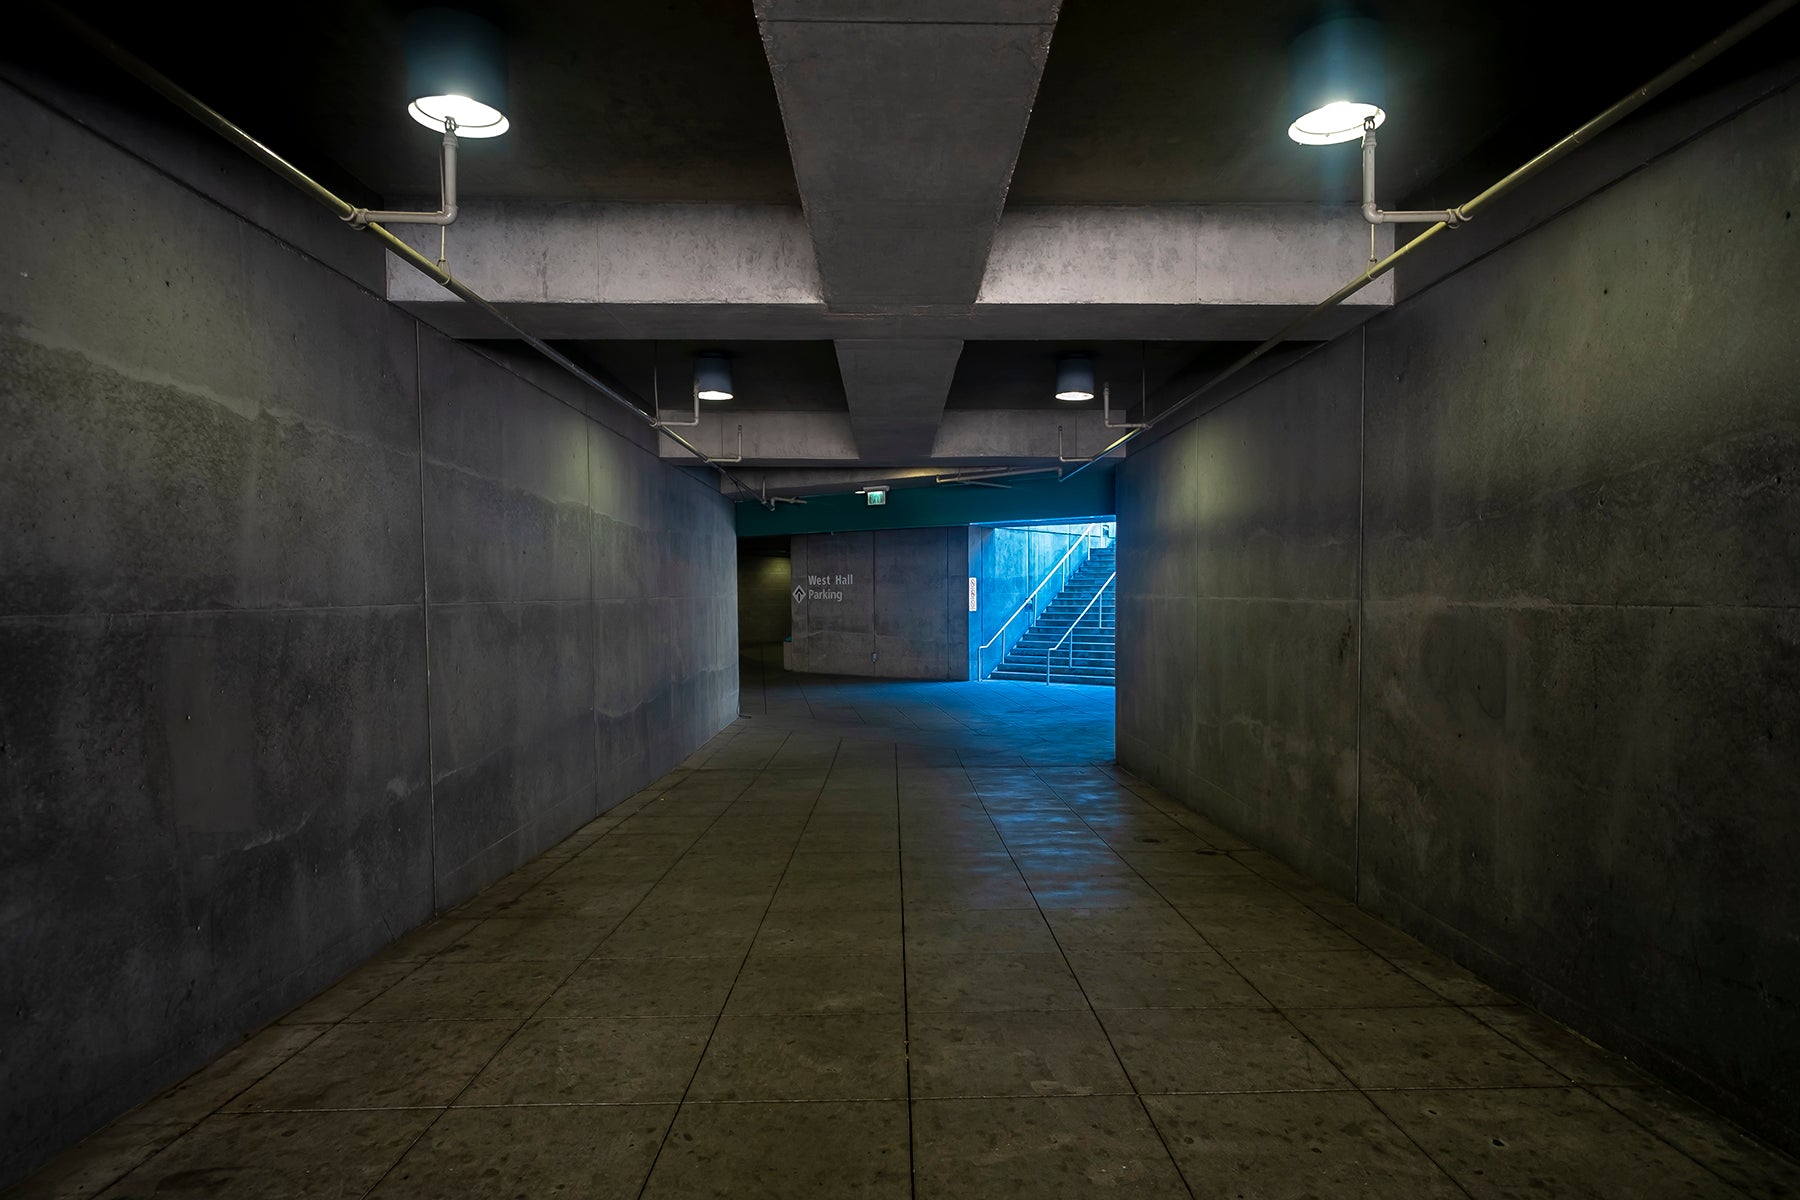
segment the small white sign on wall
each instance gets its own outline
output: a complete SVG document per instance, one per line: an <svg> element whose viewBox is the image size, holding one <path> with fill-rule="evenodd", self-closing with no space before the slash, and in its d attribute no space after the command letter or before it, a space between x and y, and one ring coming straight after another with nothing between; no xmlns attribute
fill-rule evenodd
<svg viewBox="0 0 1800 1200"><path fill-rule="evenodd" d="M974 612L978 611L977 597L977 577L972 576L968 578L968 612Z"/></svg>

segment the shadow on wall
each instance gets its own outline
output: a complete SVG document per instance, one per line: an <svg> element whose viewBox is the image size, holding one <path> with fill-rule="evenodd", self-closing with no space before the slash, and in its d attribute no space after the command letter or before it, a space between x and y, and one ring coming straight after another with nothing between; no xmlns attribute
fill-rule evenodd
<svg viewBox="0 0 1800 1200"><path fill-rule="evenodd" d="M733 513L719 494L660 461L648 433L614 433L574 386L428 331L379 297L382 253L222 144L177 142L154 166L117 148L157 152L155 139L105 140L130 119L74 94L49 107L0 87L0 209L17 215L0 294L0 741L0 1185L332 983L405 931L518 866L677 762L735 715ZM54 232L66 196L82 196L80 239ZM279 239L193 189L242 204Z"/></svg>
<svg viewBox="0 0 1800 1200"><path fill-rule="evenodd" d="M1800 241L1793 233L1792 147L1800 143L1800 93L1790 89L1758 103L1646 166L1214 410L1133 451L1120 471L1119 761L1188 804L1599 1040L1647 1063L1790 1148L1800 1146L1800 810L1794 730L1800 729L1800 578L1793 566L1800 483L1794 328Z"/></svg>
<svg viewBox="0 0 1800 1200"><path fill-rule="evenodd" d="M793 599L791 595L793 581L790 540L787 536L738 539L737 547L738 609L738 633L740 647L785 643L791 634Z"/></svg>

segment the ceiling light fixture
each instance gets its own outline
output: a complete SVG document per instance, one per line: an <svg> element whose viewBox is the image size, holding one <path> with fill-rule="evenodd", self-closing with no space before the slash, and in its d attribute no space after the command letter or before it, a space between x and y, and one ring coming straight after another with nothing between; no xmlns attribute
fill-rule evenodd
<svg viewBox="0 0 1800 1200"><path fill-rule="evenodd" d="M694 382L695 392L698 399L712 401L725 401L734 399L734 392L730 362L726 355L720 352L710 351L698 354L695 361Z"/></svg>
<svg viewBox="0 0 1800 1200"><path fill-rule="evenodd" d="M373 224L429 224L447 228L457 217L457 144L460 137L487 138L503 135L509 127L505 114L507 74L503 43L497 28L474 14L446 8L426 8L407 17L404 34L407 93L412 99L407 110L417 122L441 134L440 207L432 212L354 209L342 219L359 230ZM438 267L447 270L447 238L441 235Z"/></svg>
<svg viewBox="0 0 1800 1200"><path fill-rule="evenodd" d="M1292 111L1300 113L1287 130L1291 139L1305 145L1330 145L1361 139L1362 214L1370 226L1370 262L1376 261L1375 227L1385 224L1442 223L1455 229L1468 219L1458 210L1384 211L1376 201L1375 156L1377 142L1375 132L1386 120L1385 51L1381 26L1368 17L1335 17L1313 26L1295 41L1292 52Z"/></svg>
<svg viewBox="0 0 1800 1200"><path fill-rule="evenodd" d="M460 10L433 7L413 12L406 20L404 30L408 111L419 123L433 130L451 129L464 138L492 138L506 133L510 125L506 115L508 75L503 41L497 28L483 18Z"/></svg>
<svg viewBox="0 0 1800 1200"><path fill-rule="evenodd" d="M1093 400L1095 393L1095 374L1092 356L1084 353L1073 353L1059 356L1057 364L1057 375L1055 395L1058 400L1075 402Z"/></svg>
<svg viewBox="0 0 1800 1200"><path fill-rule="evenodd" d="M1385 51L1380 23L1365 17L1334 17L1312 26L1292 44L1290 112L1298 113L1287 130L1293 141L1308 145L1330 145L1359 139L1369 120L1376 128L1386 120Z"/></svg>

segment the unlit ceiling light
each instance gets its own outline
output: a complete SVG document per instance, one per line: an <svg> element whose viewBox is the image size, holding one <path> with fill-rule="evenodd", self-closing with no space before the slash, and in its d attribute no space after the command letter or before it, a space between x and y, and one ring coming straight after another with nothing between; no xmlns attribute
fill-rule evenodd
<svg viewBox="0 0 1800 1200"><path fill-rule="evenodd" d="M1297 38L1291 50L1292 84L1290 111L1297 113L1287 132L1295 142L1310 145L1329 145L1362 138L1368 121L1377 127L1385 121L1385 54L1381 27L1375 20L1362 17L1336 17L1318 23Z"/></svg>
<svg viewBox="0 0 1800 1200"><path fill-rule="evenodd" d="M1055 398L1065 401L1091 401L1095 394L1095 373L1092 357L1087 354L1066 354L1058 358Z"/></svg>
<svg viewBox="0 0 1800 1200"><path fill-rule="evenodd" d="M696 356L694 383L697 397L702 400L717 401L734 399L734 392L729 359L720 352L703 352Z"/></svg>
<svg viewBox="0 0 1800 1200"><path fill-rule="evenodd" d="M504 43L498 30L487 21L471 13L445 8L427 8L412 13L405 22L404 37L409 112L420 124L437 131L451 131L463 138L491 138L506 133L510 124L503 112L507 104L507 72Z"/></svg>

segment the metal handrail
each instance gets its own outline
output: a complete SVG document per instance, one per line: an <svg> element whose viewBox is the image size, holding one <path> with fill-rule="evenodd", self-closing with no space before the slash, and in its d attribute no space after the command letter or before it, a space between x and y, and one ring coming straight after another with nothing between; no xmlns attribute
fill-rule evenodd
<svg viewBox="0 0 1800 1200"><path fill-rule="evenodd" d="M1084 607L1059 640L1050 649L1046 654L1046 683L1049 683L1052 670L1052 655L1074 632L1093 605L1101 599L1107 588L1111 586L1116 578L1116 570L1107 580ZM1073 653L1071 648L1071 666Z"/></svg>
<svg viewBox="0 0 1800 1200"><path fill-rule="evenodd" d="M1794 6L1797 0L1771 0L1467 201L1449 210L1465 222L1489 203L1611 127L1750 36ZM1299 331L1315 317L1334 307L1390 271L1453 225L1446 220L1427 227L1414 238L1368 266L1366 270L1170 406L1137 427L1129 429L1087 461L1059 477L1059 482L1069 481L1143 433L1231 379Z"/></svg>
<svg viewBox="0 0 1800 1200"><path fill-rule="evenodd" d="M1070 557L1083 546L1093 531L1103 523L1096 522L1088 525L1067 552L1051 569L995 634L979 647L979 651L984 651L1000 638L1013 621L1030 605L1037 595Z"/></svg>

